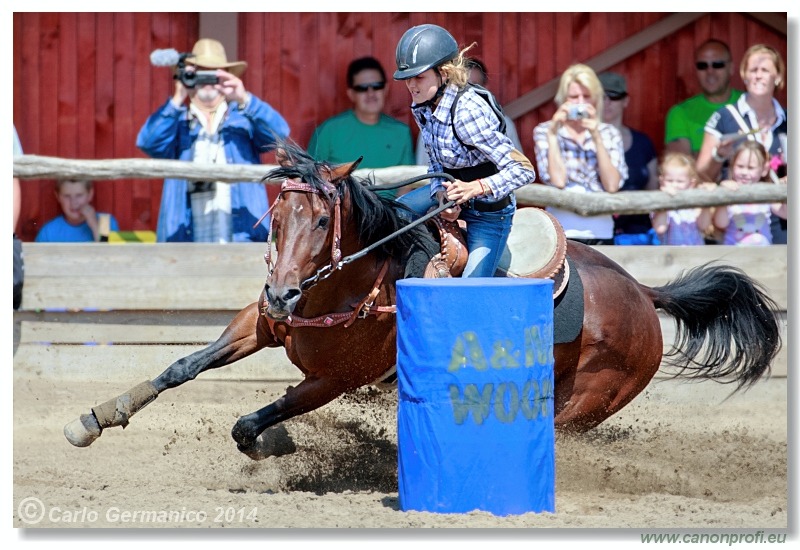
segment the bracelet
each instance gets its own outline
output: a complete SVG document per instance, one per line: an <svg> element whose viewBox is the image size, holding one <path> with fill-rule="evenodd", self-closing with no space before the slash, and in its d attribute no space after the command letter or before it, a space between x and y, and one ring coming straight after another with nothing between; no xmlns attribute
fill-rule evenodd
<svg viewBox="0 0 800 550"><path fill-rule="evenodd" d="M724 163L726 159L724 158L726 157L720 157L718 154L718 149L715 145L711 152L711 156L713 160L719 163Z"/></svg>
<svg viewBox="0 0 800 550"><path fill-rule="evenodd" d="M478 179L478 183L480 184L481 188L481 195L484 196L486 195L486 187L483 182L482 179Z"/></svg>

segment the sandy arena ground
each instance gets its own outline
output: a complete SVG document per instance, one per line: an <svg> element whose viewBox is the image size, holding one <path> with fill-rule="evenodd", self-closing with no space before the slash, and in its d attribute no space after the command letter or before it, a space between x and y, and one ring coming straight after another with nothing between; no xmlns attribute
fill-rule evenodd
<svg viewBox="0 0 800 550"><path fill-rule="evenodd" d="M61 433L65 423L140 381L90 384L19 376L14 379L13 434L13 527L27 527L25 538L48 537L41 528L257 527L262 528L551 528L549 534L579 528L787 529L787 381L783 377L762 382L746 393L724 400L731 388L712 383L690 384L657 380L621 413L585 436L556 438L556 513L496 517L488 513L440 514L400 511L397 492L396 393L364 388L319 410L285 423L298 448L294 454L255 462L238 452L229 434L236 419L272 401L282 393L284 385L196 380L164 394L134 417L127 429L111 428L89 448L73 448ZM141 521L135 513L155 511L185 512L180 521L162 522ZM522 536L544 535L540 530L526 530Z"/></svg>

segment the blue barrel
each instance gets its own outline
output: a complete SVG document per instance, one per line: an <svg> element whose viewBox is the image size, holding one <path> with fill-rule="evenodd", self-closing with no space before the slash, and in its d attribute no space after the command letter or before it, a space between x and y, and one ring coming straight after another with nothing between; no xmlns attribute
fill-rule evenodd
<svg viewBox="0 0 800 550"><path fill-rule="evenodd" d="M440 279L406 279L397 282L398 466L400 509L444 513L466 513L477 509L501 516L534 512L555 512L553 307L552 280L516 278L448 278Z"/></svg>

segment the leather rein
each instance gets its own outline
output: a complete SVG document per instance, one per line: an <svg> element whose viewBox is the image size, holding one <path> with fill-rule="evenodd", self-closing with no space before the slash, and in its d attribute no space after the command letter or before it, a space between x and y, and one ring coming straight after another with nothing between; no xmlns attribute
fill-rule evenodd
<svg viewBox="0 0 800 550"><path fill-rule="evenodd" d="M258 223L271 212L281 199L284 192L299 192L323 195L333 202L334 231L332 240L331 259L329 263L318 269L316 273L301 283L300 288L304 291L330 276L348 264L366 255L383 244L431 218L454 205L454 201L450 201L393 233L355 253L343 258L341 248L341 191L335 186L326 182L323 191L308 183L285 179L282 183L279 195ZM374 306L374 302L380 292L380 287L388 270L389 262L388 257L384 262L372 289L361 302L352 305L354 312L341 312L328 314L308 319L291 314L284 322L293 327L329 327L344 323L347 328L358 318L366 318L368 314L396 313L396 305L386 306ZM266 251L264 257L270 276L273 272L275 265L272 258L273 219L271 217ZM421 175L402 182L397 187L433 177L441 177L453 180L451 175L443 173ZM266 316L268 305L263 305L262 314ZM264 292L266 301L266 288Z"/></svg>

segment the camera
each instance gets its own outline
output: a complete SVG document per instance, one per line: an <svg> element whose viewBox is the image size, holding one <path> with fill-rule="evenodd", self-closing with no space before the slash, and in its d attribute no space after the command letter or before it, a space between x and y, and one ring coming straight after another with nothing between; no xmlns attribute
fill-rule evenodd
<svg viewBox="0 0 800 550"><path fill-rule="evenodd" d="M578 120L589 117L588 109L586 104L576 104L571 106L570 106L567 112L567 120Z"/></svg>
<svg viewBox="0 0 800 550"><path fill-rule="evenodd" d="M217 84L219 81L215 70L200 70L188 69L185 67L179 67L177 70L174 78L180 80L183 85L187 88L192 88L209 84Z"/></svg>
<svg viewBox="0 0 800 550"><path fill-rule="evenodd" d="M217 84L219 80L216 74L216 70L198 70L194 67L186 67L186 59L194 55L190 53L182 53L179 57L176 67L174 78L178 80L187 88L192 88L209 84Z"/></svg>
<svg viewBox="0 0 800 550"><path fill-rule="evenodd" d="M199 86L210 84L217 84L219 81L215 70L196 70L194 66L187 67L186 60L189 58L194 57L194 53L180 53L173 48L154 50L150 56L151 63L155 66L174 67L175 71L173 78L179 80L187 88L192 88Z"/></svg>

